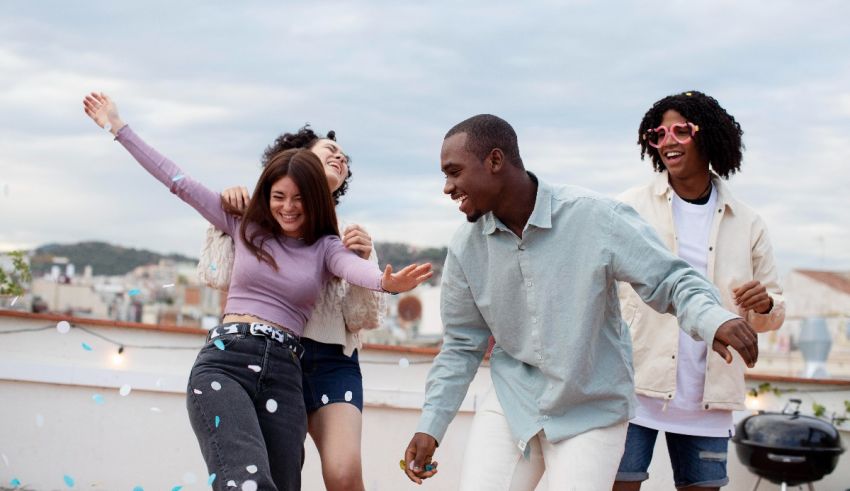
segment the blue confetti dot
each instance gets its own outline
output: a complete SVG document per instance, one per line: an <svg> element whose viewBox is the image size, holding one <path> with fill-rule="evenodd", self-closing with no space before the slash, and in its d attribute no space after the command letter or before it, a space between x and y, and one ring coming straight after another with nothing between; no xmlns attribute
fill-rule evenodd
<svg viewBox="0 0 850 491"><path fill-rule="evenodd" d="M144 489L140 486L135 486L133 489L133 491L144 491Z"/></svg>
<svg viewBox="0 0 850 491"><path fill-rule="evenodd" d="M97 404L99 405L104 404L105 400L103 396L99 394L94 394L92 397L93 401Z"/></svg>
<svg viewBox="0 0 850 491"><path fill-rule="evenodd" d="M223 341L219 339L215 339L213 343L217 348L221 350L225 350L225 347Z"/></svg>
<svg viewBox="0 0 850 491"><path fill-rule="evenodd" d="M207 485L212 485L216 478L216 474L215 473L211 473L213 474L210 474L207 482Z"/></svg>
<svg viewBox="0 0 850 491"><path fill-rule="evenodd" d="M16 488L20 486L21 485L21 481L20 480L16 478L12 478L10 481L10 485L14 488Z"/></svg>
<svg viewBox="0 0 850 491"><path fill-rule="evenodd" d="M73 488L75 484L75 483L74 479L70 476L68 475L64 475L63 478L64 481L67 486Z"/></svg>
<svg viewBox="0 0 850 491"><path fill-rule="evenodd" d="M177 485L179 486L174 486L171 491L178 491L182 490L183 486Z"/></svg>
<svg viewBox="0 0 850 491"><path fill-rule="evenodd" d="M178 174L172 178L172 182L177 182L185 178L185 176L181 174Z"/></svg>
<svg viewBox="0 0 850 491"><path fill-rule="evenodd" d="M220 418L219 416L215 416L215 426L217 429L220 425Z"/></svg>
<svg viewBox="0 0 850 491"><path fill-rule="evenodd" d="M215 272L217 268L215 264L216 263L211 263L209 268L210 268L211 271Z"/></svg>
<svg viewBox="0 0 850 491"><path fill-rule="evenodd" d="M92 351L93 349L90 345L84 342L82 342L81 345L84 350L88 351Z"/></svg>
<svg viewBox="0 0 850 491"><path fill-rule="evenodd" d="M425 466L425 470L429 472L433 470L434 470L434 466L431 464L426 464Z"/></svg>
<svg viewBox="0 0 850 491"><path fill-rule="evenodd" d="M130 289L128 293L129 296L135 296L140 294L141 293L140 289Z"/></svg>

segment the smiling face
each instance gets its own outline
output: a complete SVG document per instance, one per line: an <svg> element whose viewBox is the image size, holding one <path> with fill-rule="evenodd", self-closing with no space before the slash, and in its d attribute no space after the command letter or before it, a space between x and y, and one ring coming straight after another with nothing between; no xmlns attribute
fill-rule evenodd
<svg viewBox="0 0 850 491"><path fill-rule="evenodd" d="M284 176L275 182L271 187L270 208L275 219L280 226L285 236L290 237L299 238L303 236L303 231L305 222L304 207L299 189L293 179L288 176Z"/></svg>
<svg viewBox="0 0 850 491"><path fill-rule="evenodd" d="M328 139L319 139L310 149L319 159L322 164L325 173L327 177L329 187L332 192L336 191L342 185L349 173L348 164L348 158L343 152L340 146L335 141Z"/></svg>
<svg viewBox="0 0 850 491"><path fill-rule="evenodd" d="M483 162L466 148L467 133L457 133L445 139L441 151L441 168L446 180L443 192L448 195L459 204L459 210L466 215L468 222L475 222L482 216L493 209L498 191L497 183L488 169L487 162Z"/></svg>
<svg viewBox="0 0 850 491"><path fill-rule="evenodd" d="M709 163L699 150L696 143L696 138L700 138L697 132L687 143L680 143L669 134L665 138L660 144L658 151L662 162L673 179L683 179L708 172ZM663 114L661 125L669 128L676 123L687 123L686 119L677 111L670 109Z"/></svg>

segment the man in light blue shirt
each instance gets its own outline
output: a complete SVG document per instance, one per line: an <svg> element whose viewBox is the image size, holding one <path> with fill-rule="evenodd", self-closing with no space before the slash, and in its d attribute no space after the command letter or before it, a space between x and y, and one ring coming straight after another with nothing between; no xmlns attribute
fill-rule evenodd
<svg viewBox="0 0 850 491"><path fill-rule="evenodd" d="M445 330L443 346L429 374L421 420L405 454L408 477L416 483L436 473L430 459L456 413L484 355L491 334L496 342L490 361L494 392L482 405L473 424L460 489L534 489L544 469L549 471L549 488L611 489L634 405L630 333L620 315L616 281L629 282L646 303L661 312L675 313L683 330L696 339L702 339L729 362L733 355L730 346L752 367L758 356L756 334L744 320L722 308L716 290L705 278L667 250L650 227L630 207L581 188L549 186L524 169L513 127L493 115L479 115L461 122L446 134L441 152L441 166L446 178L444 192L456 200L469 222L460 227L450 244L442 278L441 315Z"/></svg>

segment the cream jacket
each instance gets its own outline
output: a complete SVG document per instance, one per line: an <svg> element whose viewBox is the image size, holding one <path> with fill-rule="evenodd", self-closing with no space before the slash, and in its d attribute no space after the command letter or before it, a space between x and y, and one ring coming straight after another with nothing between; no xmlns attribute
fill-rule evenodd
<svg viewBox="0 0 850 491"><path fill-rule="evenodd" d="M718 211L710 232L707 268L707 277L719 290L724 307L746 319L758 333L775 330L782 325L785 315L784 302L768 234L763 220L749 207L732 196L728 187L716 174L711 178L718 192L716 207ZM679 329L675 315L659 314L646 305L628 284L621 283L619 287L622 315L631 328L633 347L636 391L639 395L670 400L676 394L677 362ZM733 349L734 360L730 365L708 345L703 400L703 409L741 410L745 408L744 403L746 392L744 377L745 363ZM656 229L661 239L673 253L678 254L677 239L673 220L672 203L673 191L666 171L658 174L649 185L628 190L617 198L631 206ZM762 315L752 311L742 312L735 307L732 289L751 280L758 280L764 285L774 304L770 312Z"/></svg>

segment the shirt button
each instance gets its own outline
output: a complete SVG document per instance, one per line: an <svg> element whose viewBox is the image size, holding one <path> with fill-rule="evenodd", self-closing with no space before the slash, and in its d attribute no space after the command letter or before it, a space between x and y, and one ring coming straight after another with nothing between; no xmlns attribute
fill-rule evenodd
<svg viewBox="0 0 850 491"><path fill-rule="evenodd" d="M537 319L536 317L532 317L531 320L531 322L536 324L537 323Z"/></svg>
<svg viewBox="0 0 850 491"><path fill-rule="evenodd" d="M532 282L530 281L529 281L525 284L530 287L532 286Z"/></svg>
<svg viewBox="0 0 850 491"><path fill-rule="evenodd" d="M548 421L549 418L548 415L545 415L542 417L543 421Z"/></svg>

